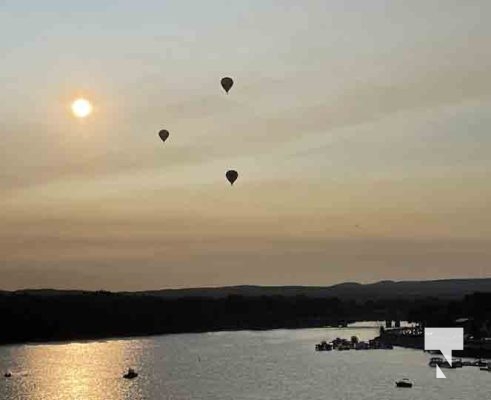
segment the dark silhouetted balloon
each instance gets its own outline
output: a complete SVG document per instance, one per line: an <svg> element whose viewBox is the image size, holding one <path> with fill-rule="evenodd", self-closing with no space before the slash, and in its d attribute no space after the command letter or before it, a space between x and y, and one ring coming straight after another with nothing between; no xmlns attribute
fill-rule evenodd
<svg viewBox="0 0 491 400"><path fill-rule="evenodd" d="M232 186L237 179L238 177L238 175L237 171L233 170L230 170L226 172L226 177L228 181L229 181Z"/></svg>
<svg viewBox="0 0 491 400"><path fill-rule="evenodd" d="M159 135L163 142L165 142L169 136L169 132L168 131L164 129L159 131Z"/></svg>
<svg viewBox="0 0 491 400"><path fill-rule="evenodd" d="M227 94L232 87L234 83L231 77L225 77L221 79L221 84L224 90L225 90Z"/></svg>

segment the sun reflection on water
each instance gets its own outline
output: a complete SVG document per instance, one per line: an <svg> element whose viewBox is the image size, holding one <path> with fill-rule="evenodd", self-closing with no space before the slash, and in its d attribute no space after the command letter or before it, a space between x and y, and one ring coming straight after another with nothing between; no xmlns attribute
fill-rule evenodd
<svg viewBox="0 0 491 400"><path fill-rule="evenodd" d="M106 400L137 399L139 387L121 378L127 367L141 368L142 342L127 340L116 341L30 346L24 346L17 349L17 357L25 358L24 364L28 372L28 378L17 379L18 384L30 386L27 392L33 394L33 399L46 400L83 400L102 399Z"/></svg>

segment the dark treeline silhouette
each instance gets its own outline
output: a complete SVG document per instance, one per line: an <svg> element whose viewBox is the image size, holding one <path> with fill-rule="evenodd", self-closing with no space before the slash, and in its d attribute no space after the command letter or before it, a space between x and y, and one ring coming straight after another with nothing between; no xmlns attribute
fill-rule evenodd
<svg viewBox="0 0 491 400"><path fill-rule="evenodd" d="M190 297L169 299L157 296L103 292L33 292L0 293L0 343L38 342L103 338L175 333L227 330L288 328L336 326L356 321L395 319L418 321L435 326L452 326L455 319L464 317L472 319L476 332L484 334L491 315L491 293L469 295L460 300L452 300L431 298L366 300L342 300L333 297L323 298L311 298L303 295L291 296L248 296L232 295L222 298Z"/></svg>
<svg viewBox="0 0 491 400"><path fill-rule="evenodd" d="M491 337L491 293L477 293L467 296L462 300L447 301L439 299L428 299L423 303L413 307L407 315L409 320L420 322L423 326L446 327L451 327L457 324L464 326L466 334L471 335L476 338Z"/></svg>

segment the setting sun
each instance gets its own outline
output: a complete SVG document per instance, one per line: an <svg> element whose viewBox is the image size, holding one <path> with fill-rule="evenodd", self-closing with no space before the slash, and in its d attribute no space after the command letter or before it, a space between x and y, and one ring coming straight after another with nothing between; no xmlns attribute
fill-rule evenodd
<svg viewBox="0 0 491 400"><path fill-rule="evenodd" d="M81 98L74 101L71 106L72 111L75 116L79 118L84 118L88 116L92 113L93 108L91 103L87 100L83 98Z"/></svg>

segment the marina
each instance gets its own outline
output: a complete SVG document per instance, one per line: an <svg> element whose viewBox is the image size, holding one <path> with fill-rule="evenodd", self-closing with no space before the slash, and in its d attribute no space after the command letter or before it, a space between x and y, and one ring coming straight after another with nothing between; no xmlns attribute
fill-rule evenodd
<svg viewBox="0 0 491 400"><path fill-rule="evenodd" d="M315 345L315 352L322 352L344 351L355 350L392 350L396 347L405 348L410 348L416 350L421 350L424 354L428 354L432 356L427 363L429 367L455 370L465 367L475 367L482 371L491 372L491 360L486 359L486 357L454 357L451 364L443 357L439 351L424 351L424 331L419 325L401 327L399 320L395 324L396 328L392 328L392 323L386 322L385 327L381 326L373 326L372 329L378 329L380 334L372 339L364 340L360 340L357 335L352 335L349 339L338 337L330 341L326 340L321 341ZM459 353L465 354L465 350ZM468 342L473 339L468 339L467 344Z"/></svg>
<svg viewBox="0 0 491 400"><path fill-rule="evenodd" d="M338 337L331 342L323 341L315 345L315 351L330 351L335 350L339 351L356 350L392 350L393 346L384 342L377 338L366 341L360 341L357 336L353 336L349 339L343 339Z"/></svg>

